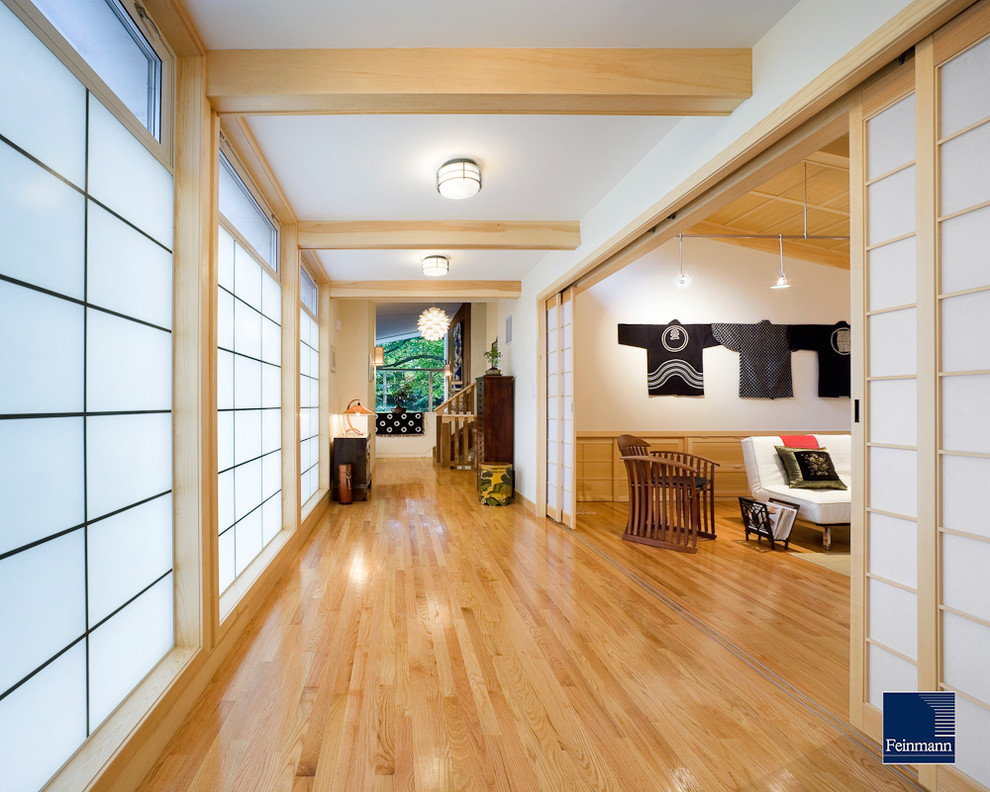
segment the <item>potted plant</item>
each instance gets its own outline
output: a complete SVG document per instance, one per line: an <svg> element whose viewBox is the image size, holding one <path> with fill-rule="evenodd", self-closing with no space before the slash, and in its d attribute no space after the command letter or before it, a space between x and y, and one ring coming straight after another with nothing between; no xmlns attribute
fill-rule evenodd
<svg viewBox="0 0 990 792"><path fill-rule="evenodd" d="M401 414L406 412L408 402L412 395L412 383L407 379L403 378L398 383L392 393L394 404L390 411L394 414Z"/></svg>
<svg viewBox="0 0 990 792"><path fill-rule="evenodd" d="M496 338L492 343L490 349L483 354L489 362L491 367L486 371L486 375L500 375L501 373L498 367L498 364L502 354L499 349Z"/></svg>

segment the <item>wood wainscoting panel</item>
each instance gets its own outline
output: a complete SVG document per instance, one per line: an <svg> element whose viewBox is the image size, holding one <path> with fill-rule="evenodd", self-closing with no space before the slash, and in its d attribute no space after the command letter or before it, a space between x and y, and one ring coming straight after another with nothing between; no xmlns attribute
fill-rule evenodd
<svg viewBox="0 0 990 792"><path fill-rule="evenodd" d="M749 489L741 448L741 439L754 435L771 435L776 433L764 431L735 432L719 431L677 432L631 431L627 433L646 439L653 450L682 451L705 457L718 463L715 479L715 500L731 501L740 496L749 496ZM616 440L622 432L578 431L576 435L577 483L577 501L628 501L628 486L625 468L618 451ZM784 434L834 434L837 432L816 432L812 430L780 430Z"/></svg>

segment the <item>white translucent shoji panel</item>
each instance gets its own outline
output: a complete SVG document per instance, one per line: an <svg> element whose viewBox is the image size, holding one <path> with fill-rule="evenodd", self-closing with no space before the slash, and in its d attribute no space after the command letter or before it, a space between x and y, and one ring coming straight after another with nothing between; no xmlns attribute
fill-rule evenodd
<svg viewBox="0 0 990 792"><path fill-rule="evenodd" d="M987 571L990 567L990 543L983 541L950 534L942 534L942 601L948 607L990 622L990 597L987 593L986 580Z"/></svg>
<svg viewBox="0 0 990 792"><path fill-rule="evenodd" d="M310 411L306 409L300 409L299 414L299 436L302 442L303 441L312 435ZM315 431L315 425L313 428Z"/></svg>
<svg viewBox="0 0 990 792"><path fill-rule="evenodd" d="M262 307L262 267L240 244L235 241L234 250L234 294L256 309L260 311Z"/></svg>
<svg viewBox="0 0 990 792"><path fill-rule="evenodd" d="M974 779L986 787L990 787L990 753L987 749L987 736L990 732L990 710L956 696L956 769Z"/></svg>
<svg viewBox="0 0 990 792"><path fill-rule="evenodd" d="M990 124L985 124L942 144L941 150L941 213L945 216L990 200Z"/></svg>
<svg viewBox="0 0 990 792"><path fill-rule="evenodd" d="M282 529L282 506L280 497L273 497L264 502L262 509L263 535L263 542L266 546ZM311 485L311 494L315 492L318 487L318 471L310 471Z"/></svg>
<svg viewBox="0 0 990 792"><path fill-rule="evenodd" d="M47 47L4 5L0 3L0 50L9 64L17 64L17 68L0 70L0 133L79 187L85 182L86 89Z"/></svg>
<svg viewBox="0 0 990 792"><path fill-rule="evenodd" d="M917 594L871 578L868 585L869 607L869 637L883 645L913 660L917 659L918 636L917 629L918 625Z"/></svg>
<svg viewBox="0 0 990 792"><path fill-rule="evenodd" d="M260 313L240 300L235 298L234 305L234 351L253 358L261 358L261 322L262 318Z"/></svg>
<svg viewBox="0 0 990 792"><path fill-rule="evenodd" d="M234 407L240 409L257 408L261 406L262 397L261 386L261 369L263 364L255 360L238 355L234 355Z"/></svg>
<svg viewBox="0 0 990 792"><path fill-rule="evenodd" d="M917 452L913 450L893 449L874 447L869 449L868 461L870 474L869 495L869 504L871 508L909 517L917 517Z"/></svg>
<svg viewBox="0 0 990 792"><path fill-rule="evenodd" d="M233 296L223 288L218 288L217 315L217 348L233 351L234 347L234 306L235 300Z"/></svg>
<svg viewBox="0 0 990 792"><path fill-rule="evenodd" d="M262 420L262 452L266 454L279 449L281 445L281 416L279 411L275 410L264 410Z"/></svg>
<svg viewBox="0 0 990 792"><path fill-rule="evenodd" d="M990 705L990 676L986 674L987 660L990 656L990 627L949 612L943 612L942 657L944 683Z"/></svg>
<svg viewBox="0 0 990 792"><path fill-rule="evenodd" d="M318 352L320 347L319 338L319 324L312 319L313 318L307 317L310 328L310 334L308 344L312 349Z"/></svg>
<svg viewBox="0 0 990 792"><path fill-rule="evenodd" d="M546 315L546 325L548 333L548 338L551 334L552 331L556 330L557 324L557 308L552 308L547 310Z"/></svg>
<svg viewBox="0 0 990 792"><path fill-rule="evenodd" d="M0 702L0 765L3 769L3 789L12 792L35 792L43 787L86 738L86 659L85 644L80 642ZM6 11L0 3L0 14Z"/></svg>
<svg viewBox="0 0 990 792"><path fill-rule="evenodd" d="M222 214L270 265L274 265L272 253L273 230L266 220L265 214L240 181L239 177L232 174L223 158L219 170L219 209Z"/></svg>
<svg viewBox="0 0 990 792"><path fill-rule="evenodd" d="M299 349L299 358L300 374L307 377L312 377L314 375L310 367L310 349L304 342L300 342Z"/></svg>
<svg viewBox="0 0 990 792"><path fill-rule="evenodd" d="M559 420L548 420L547 425L547 437L548 441L556 442L558 438L559 424Z"/></svg>
<svg viewBox="0 0 990 792"><path fill-rule="evenodd" d="M548 462L547 471L547 505L554 508L558 508L557 493L557 482L558 470L555 464Z"/></svg>
<svg viewBox="0 0 990 792"><path fill-rule="evenodd" d="M84 471L83 418L51 418L46 419L0 420L0 501L3 505L3 528L0 532L0 553L7 552L63 530L81 524L84 520Z"/></svg>
<svg viewBox="0 0 990 792"><path fill-rule="evenodd" d="M281 483L281 453L275 452L263 457L261 461L262 477L259 486L257 502L259 502L270 497L279 491ZM305 467L309 466L304 464Z"/></svg>
<svg viewBox="0 0 990 792"><path fill-rule="evenodd" d="M901 445L917 445L917 383L915 379L883 380L869 382L869 440L874 443Z"/></svg>
<svg viewBox="0 0 990 792"><path fill-rule="evenodd" d="M169 490L172 486L172 421L170 413L160 414L97 416L87 417L86 459L87 465L88 516L91 520Z"/></svg>
<svg viewBox="0 0 990 792"><path fill-rule="evenodd" d="M869 524L869 573L916 589L917 586L917 523L880 514L870 513L867 517Z"/></svg>
<svg viewBox="0 0 990 792"><path fill-rule="evenodd" d="M234 439L233 435L234 413L229 411L225 411L217 413L217 438L218 470L223 471L233 466L233 447Z"/></svg>
<svg viewBox="0 0 990 792"><path fill-rule="evenodd" d="M261 318L261 359L266 362L277 365L281 362L281 327L265 317Z"/></svg>
<svg viewBox="0 0 990 792"><path fill-rule="evenodd" d="M558 420L560 411L559 400L557 397L552 399L548 399L547 410L548 420Z"/></svg>
<svg viewBox="0 0 990 792"><path fill-rule="evenodd" d="M236 528L231 528L219 536L218 542L219 590L222 594L233 581L235 576L235 561L234 554Z"/></svg>
<svg viewBox="0 0 990 792"><path fill-rule="evenodd" d="M986 89L986 75L990 73L990 40L985 40L944 64L940 70L941 137L948 136L990 116L990 93Z"/></svg>
<svg viewBox="0 0 990 792"><path fill-rule="evenodd" d="M917 353L915 341L917 337L917 309L912 308L872 315L868 319L869 345L869 376L875 377L913 375L917 373Z"/></svg>
<svg viewBox="0 0 990 792"><path fill-rule="evenodd" d="M0 273L24 282L34 284L58 293L81 299L84 293L85 209L84 198L77 192L5 144L0 141L0 173L4 174L0 188ZM6 73L21 75L19 70L0 70L0 86ZM0 117L8 109L5 102L0 102ZM58 233L50 232L57 227Z"/></svg>
<svg viewBox="0 0 990 792"><path fill-rule="evenodd" d="M267 271L263 271L261 282L262 286L262 300L261 309L263 314L268 318L275 322L280 324L281 318L281 294L280 285Z"/></svg>
<svg viewBox="0 0 990 792"><path fill-rule="evenodd" d="M83 309L79 305L29 289L0 281L0 365L0 414L37 414L82 411L83 403L84 339Z"/></svg>
<svg viewBox="0 0 990 792"><path fill-rule="evenodd" d="M167 410L171 408L172 388L172 350L171 333L92 309L87 309L86 355L86 376L87 410L97 412L132 410Z"/></svg>
<svg viewBox="0 0 990 792"><path fill-rule="evenodd" d="M89 134L88 189L91 196L171 250L172 244L174 208L172 175L91 93L89 104Z"/></svg>
<svg viewBox="0 0 990 792"><path fill-rule="evenodd" d="M914 304L916 300L916 239L912 237L873 249L868 252L869 284L869 310L874 311Z"/></svg>
<svg viewBox="0 0 990 792"><path fill-rule="evenodd" d="M95 729L135 687L174 645L173 576L168 575L91 633L89 644L90 711L90 728Z"/></svg>
<svg viewBox="0 0 990 792"><path fill-rule="evenodd" d="M261 488L262 460L255 460L244 465L234 468L234 493L235 519L240 520L262 502Z"/></svg>
<svg viewBox="0 0 990 792"><path fill-rule="evenodd" d="M234 293L234 254L235 242L233 237L227 229L221 226L218 230L218 284L229 292Z"/></svg>
<svg viewBox="0 0 990 792"><path fill-rule="evenodd" d="M260 410L244 410L234 412L234 464L238 465L261 456L262 445L261 436L262 414Z"/></svg>
<svg viewBox="0 0 990 792"><path fill-rule="evenodd" d="M90 628L171 569L173 556L172 533L172 496L166 495L89 526L87 544L88 586L89 607L88 614Z"/></svg>
<svg viewBox="0 0 990 792"><path fill-rule="evenodd" d="M262 512L260 508L253 511L236 525L235 542L235 574L240 575L261 551L263 547L262 536Z"/></svg>
<svg viewBox="0 0 990 792"><path fill-rule="evenodd" d="M990 269L986 265L986 228L990 227L990 206L952 218L941 223L941 293L949 293L990 285Z"/></svg>
<svg viewBox="0 0 990 792"><path fill-rule="evenodd" d="M985 489L990 479L990 459L971 457L954 456L950 454L941 455L942 462L942 528L977 534L990 537L990 512L986 507Z"/></svg>
<svg viewBox="0 0 990 792"><path fill-rule="evenodd" d="M871 181L897 168L914 161L916 156L915 129L916 98L911 94L869 119L867 123L867 136L868 166L867 179Z"/></svg>
<svg viewBox="0 0 990 792"><path fill-rule="evenodd" d="M868 245L874 245L914 232L916 224L915 208L916 170L914 165L870 185L867 190L867 202L869 211L868 230Z"/></svg>
<svg viewBox="0 0 990 792"><path fill-rule="evenodd" d="M561 323L566 324L573 322L573 307L574 303L573 298L569 300L562 300L561 307Z"/></svg>
<svg viewBox="0 0 990 792"><path fill-rule="evenodd" d="M218 479L218 531L222 532L229 528L234 522L234 470L228 470L219 474Z"/></svg>
<svg viewBox="0 0 990 792"><path fill-rule="evenodd" d="M956 371L990 370L990 344L973 342L976 338L986 337L986 319L990 314L990 291L985 291L947 298L942 301L941 371Z"/></svg>
<svg viewBox="0 0 990 792"><path fill-rule="evenodd" d="M567 349L573 348L573 325L569 324L563 328L563 347Z"/></svg>
<svg viewBox="0 0 990 792"><path fill-rule="evenodd" d="M234 357L232 353L220 350L217 355L217 409L231 409L234 405Z"/></svg>
<svg viewBox="0 0 990 792"><path fill-rule="evenodd" d="M81 529L0 560L0 633L3 637L4 650L0 655L0 691L5 691L85 633L85 556L83 531Z"/></svg>
<svg viewBox="0 0 990 792"><path fill-rule="evenodd" d="M262 364L261 368L262 374L262 406L268 408L279 407L281 403L281 369L277 366L266 364ZM308 402L308 387L306 391Z"/></svg>
<svg viewBox="0 0 990 792"><path fill-rule="evenodd" d="M88 211L87 254L87 298L90 303L167 328L172 328L172 255L163 248L90 201Z"/></svg>
<svg viewBox="0 0 990 792"><path fill-rule="evenodd" d="M986 409L990 402L990 375L962 375L942 377L942 448L951 451L990 452L990 412Z"/></svg>
<svg viewBox="0 0 990 792"><path fill-rule="evenodd" d="M875 645L868 645L869 671L869 702L881 711L883 707L883 692L903 692L916 691L918 687L918 672L916 666L889 652Z"/></svg>
<svg viewBox="0 0 990 792"><path fill-rule="evenodd" d="M309 403L311 404L318 405L319 401L319 384L318 380L314 379L309 382Z"/></svg>

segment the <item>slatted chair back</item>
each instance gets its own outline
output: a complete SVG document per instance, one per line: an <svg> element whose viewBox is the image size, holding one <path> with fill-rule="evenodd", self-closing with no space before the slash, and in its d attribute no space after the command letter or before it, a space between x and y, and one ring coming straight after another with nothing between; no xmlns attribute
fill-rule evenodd
<svg viewBox="0 0 990 792"><path fill-rule="evenodd" d="M699 529L699 536L703 538L716 538L714 515L715 469L719 464L707 458L685 452L673 451L650 451L650 455L661 459L686 465L694 469L699 499L701 522Z"/></svg>
<svg viewBox="0 0 990 792"><path fill-rule="evenodd" d="M629 517L623 539L653 546L685 552L696 552L700 521L700 514L695 469L691 466L646 455L622 456L628 476L630 490Z"/></svg>
<svg viewBox="0 0 990 792"><path fill-rule="evenodd" d="M620 456L649 455L650 444L645 440L629 434L622 434L617 439L617 445L619 450Z"/></svg>

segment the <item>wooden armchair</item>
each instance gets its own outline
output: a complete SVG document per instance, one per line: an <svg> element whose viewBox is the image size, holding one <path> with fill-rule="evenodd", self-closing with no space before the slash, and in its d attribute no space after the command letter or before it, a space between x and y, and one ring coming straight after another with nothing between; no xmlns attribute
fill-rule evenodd
<svg viewBox="0 0 990 792"><path fill-rule="evenodd" d="M630 491L628 520L623 539L658 547L685 552L696 552L698 531L700 525L695 470L688 465L647 455L622 456L628 475Z"/></svg>
<svg viewBox="0 0 990 792"><path fill-rule="evenodd" d="M651 451L648 441L625 433L617 438L617 444L622 457L634 455L646 455L691 467L695 472L695 486L697 501L697 510L699 515L698 536L705 538L716 538L714 519L714 486L715 468L719 466L716 462L690 453L673 451Z"/></svg>

